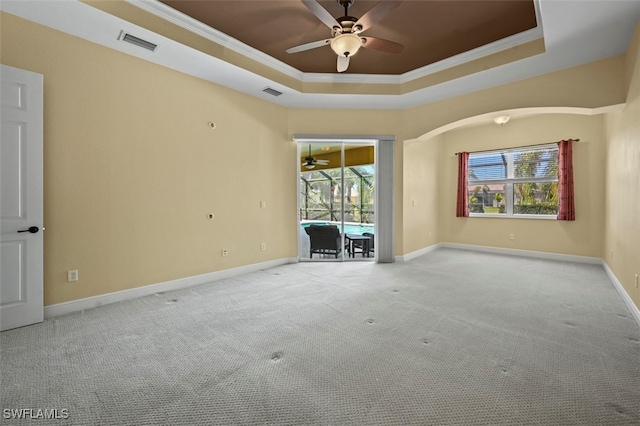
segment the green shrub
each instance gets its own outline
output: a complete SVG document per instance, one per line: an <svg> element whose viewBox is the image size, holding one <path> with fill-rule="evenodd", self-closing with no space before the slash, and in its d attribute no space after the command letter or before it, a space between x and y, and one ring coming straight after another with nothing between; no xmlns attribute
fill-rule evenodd
<svg viewBox="0 0 640 426"><path fill-rule="evenodd" d="M514 209L514 214L540 214L553 215L557 214L558 208L557 204L545 203L539 203L541 204L523 205L516 205Z"/></svg>
<svg viewBox="0 0 640 426"><path fill-rule="evenodd" d="M482 204L480 203L470 203L469 206L470 212L473 213L484 213L484 209Z"/></svg>

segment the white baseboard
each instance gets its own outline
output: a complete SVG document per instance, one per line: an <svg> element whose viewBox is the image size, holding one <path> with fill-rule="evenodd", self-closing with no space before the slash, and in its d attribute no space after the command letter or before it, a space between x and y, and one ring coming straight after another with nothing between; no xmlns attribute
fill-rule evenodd
<svg viewBox="0 0 640 426"><path fill-rule="evenodd" d="M189 287L232 277L285 264L298 262L298 258L283 258L209 273L140 287L75 300L46 306L44 308L44 317L48 318L79 311L117 302L136 298L162 292L181 289Z"/></svg>
<svg viewBox="0 0 640 426"><path fill-rule="evenodd" d="M50 305L44 307L44 317L49 318L117 302L166 291L176 290L232 277L285 264L299 262L298 258L284 258L275 260L189 277L101 295ZM531 257L582 263L598 264L602 266L640 328L640 311L613 272L603 259L599 258L552 253L453 243L439 243L401 256L395 256L395 262L405 262L431 252L439 248L450 248L510 255Z"/></svg>
<svg viewBox="0 0 640 426"><path fill-rule="evenodd" d="M421 249L401 256L395 256L395 262L405 262L436 250L437 248L441 247L441 242Z"/></svg>
<svg viewBox="0 0 640 426"><path fill-rule="evenodd" d="M485 246L452 243L440 243L441 247L495 253L507 255L530 257L579 263L600 264L602 263L602 259L600 258L545 252L534 251L514 249Z"/></svg>
<svg viewBox="0 0 640 426"><path fill-rule="evenodd" d="M640 311L613 272L603 259L599 258L573 255L513 249L453 243L440 243L411 253L403 256L396 256L397 261L406 261L430 252L441 247L502 254L546 259L580 263L585 263L602 265L605 271L612 282L615 288L634 318L640 328Z"/></svg>
<svg viewBox="0 0 640 426"><path fill-rule="evenodd" d="M617 291L631 313L640 328L640 309L636 306L631 298L615 275L606 262L602 260L602 265L605 271L612 282Z"/></svg>

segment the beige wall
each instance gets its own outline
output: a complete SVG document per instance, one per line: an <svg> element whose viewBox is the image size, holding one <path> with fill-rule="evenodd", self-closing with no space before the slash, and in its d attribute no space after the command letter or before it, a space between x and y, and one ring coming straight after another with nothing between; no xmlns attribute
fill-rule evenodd
<svg viewBox="0 0 640 426"><path fill-rule="evenodd" d="M604 242L603 257L636 305L640 308L640 293L635 276L640 273L640 109L640 24L629 46L627 56L627 74L625 80L628 84L627 102L622 112L610 113L606 115L605 126L607 143L605 148L606 162L606 206L604 226Z"/></svg>
<svg viewBox="0 0 640 426"><path fill-rule="evenodd" d="M625 103L626 93L622 84L625 72L624 55L607 59L511 83L424 105L405 111L403 125L403 130L408 139L417 138L431 131L461 120L493 112L516 110L530 108L570 107L592 109Z"/></svg>
<svg viewBox="0 0 640 426"><path fill-rule="evenodd" d="M601 257L603 238L602 226L604 214L604 146L602 116L586 116L553 114L525 118L513 119L504 126L489 124L444 133L441 152L439 180L440 189L439 208L439 223L442 241L448 242L596 257ZM576 209L576 220L570 222L553 220L479 217L455 218L457 174L457 152L513 147L552 142L569 138L578 138L582 141L574 143L574 170ZM515 234L515 240L508 239L511 233Z"/></svg>
<svg viewBox="0 0 640 426"><path fill-rule="evenodd" d="M402 254L408 254L437 243L441 238L441 227L439 221L439 205L441 201L441 184L439 163L441 158L441 152L444 137L440 135L425 141L413 140L404 142L403 195L403 247Z"/></svg>
<svg viewBox="0 0 640 426"><path fill-rule="evenodd" d="M395 223L394 234L396 255L402 252L403 248L402 185L403 171L403 112L394 110L350 110L338 109L334 110L316 109L291 109L289 113L289 132L290 136L297 134L322 135L390 135L395 136L396 140L395 146L394 183L396 190L394 196L395 209L394 213Z"/></svg>
<svg viewBox="0 0 640 426"><path fill-rule="evenodd" d="M45 92L45 305L296 255L296 148L292 134L395 134L395 230L397 255L410 253L440 241L445 241L600 257L613 249L616 257L607 260L638 305L638 293L631 283L638 260L638 221L637 217L639 112L638 34L628 55L605 60L402 111L286 109L2 13L2 63L44 74ZM540 220L471 218L453 218L455 203L455 152L552 141L577 136L584 141L576 145L576 181L578 220L572 223ZM459 120L496 111L534 107L571 107L594 108L622 103L628 98L626 110L602 116L553 115L516 119L501 128L494 125L465 128L418 141L426 133ZM66 284L66 270L79 269L80 282ZM222 247L230 250L229 258L220 257ZM217 123L217 130L208 129L209 120ZM208 212L217 214L213 221L205 219ZM260 252L261 242L267 242L268 251ZM508 241L508 233L516 233L516 241ZM267 201L267 209L260 209L260 200Z"/></svg>
<svg viewBox="0 0 640 426"><path fill-rule="evenodd" d="M295 224L296 217L295 146L287 134L287 110L221 87L8 15L2 14L2 63L44 74L44 147L45 305L296 255ZM79 269L79 282L66 283L66 270ZM228 248L230 255L222 259L221 248ZM206 125L211 120L218 124L214 131ZM215 212L215 220L207 220L207 213ZM259 250L262 242L267 243L267 252ZM266 209L260 209L260 200L267 201Z"/></svg>
<svg viewBox="0 0 640 426"><path fill-rule="evenodd" d="M554 114L525 119L513 119L507 126L499 127L494 124L465 128L444 133L443 127L455 128L457 122L474 119L492 113L513 112L534 108L551 110L573 108L588 110L625 103L625 91L622 83L625 73L625 60L623 55L508 84L412 108L403 112L403 133L409 138L419 138L422 142L409 139L403 143L403 243L399 254L409 254L438 242L448 242L601 257L603 236L602 226L603 208L602 200L590 194L589 188L594 187L603 192L604 166L602 162L604 141L602 118L563 114ZM577 222L567 224L549 220L479 218L455 219L455 196L456 162L454 153L461 150L477 150L533 144L555 141L569 137L581 138L584 142L576 147L576 160L586 162L588 168L576 173L581 193L578 199L579 215ZM432 213L425 209L437 206L436 231L429 237ZM413 207L411 200L418 193L427 200L426 205ZM438 187L437 196L432 187L433 180L421 180L423 176L436 177ZM440 157L434 166L432 156L436 150ZM517 234L514 242L507 239L510 233Z"/></svg>

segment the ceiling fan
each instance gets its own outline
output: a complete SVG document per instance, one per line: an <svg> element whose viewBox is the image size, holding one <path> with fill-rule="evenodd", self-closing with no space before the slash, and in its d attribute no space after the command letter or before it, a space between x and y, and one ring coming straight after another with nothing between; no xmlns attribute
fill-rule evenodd
<svg viewBox="0 0 640 426"><path fill-rule="evenodd" d="M348 16L348 10L355 0L336 0L343 9L346 16L335 18L315 0L301 0L306 7L321 21L331 29L332 37L326 39L304 44L287 49L286 52L291 54L329 45L338 56L337 61L337 72L343 72L347 70L350 58L357 53L360 47L364 47L382 52L393 53L401 53L403 45L389 40L359 35L384 18L402 2L402 0L382 0L367 12L360 19Z"/></svg>
<svg viewBox="0 0 640 426"><path fill-rule="evenodd" d="M305 157L302 166L308 169L313 169L317 165L328 165L329 161L330 160L316 159L311 156L311 145L309 145L309 152L307 157Z"/></svg>

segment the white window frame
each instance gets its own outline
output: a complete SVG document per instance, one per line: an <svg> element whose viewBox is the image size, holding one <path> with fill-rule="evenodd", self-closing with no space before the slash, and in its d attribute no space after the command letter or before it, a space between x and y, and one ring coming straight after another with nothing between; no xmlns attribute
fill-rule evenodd
<svg viewBox="0 0 640 426"><path fill-rule="evenodd" d="M507 177L504 179L492 179L468 181L468 187L486 185L505 184L505 213L469 213L469 217L509 218L510 219L533 219L556 220L557 214L514 214L514 189L513 185L516 183L535 183L558 182L558 178L542 177L519 178L509 177L514 175L514 153L535 149L558 149L557 144L546 144L515 148L493 150L489 151L473 152L469 153L469 162L474 155L505 155L507 160Z"/></svg>

